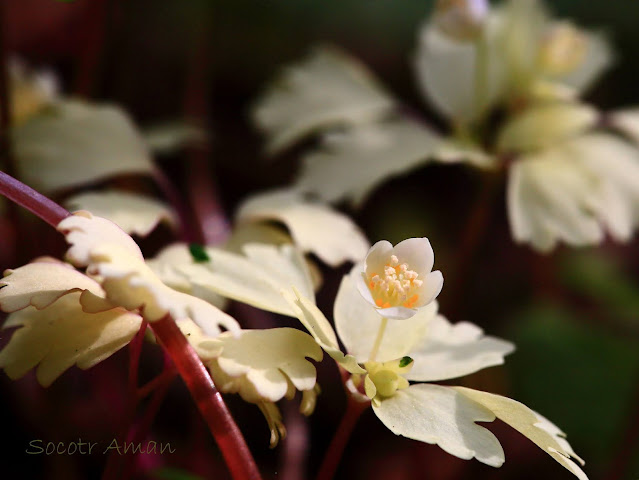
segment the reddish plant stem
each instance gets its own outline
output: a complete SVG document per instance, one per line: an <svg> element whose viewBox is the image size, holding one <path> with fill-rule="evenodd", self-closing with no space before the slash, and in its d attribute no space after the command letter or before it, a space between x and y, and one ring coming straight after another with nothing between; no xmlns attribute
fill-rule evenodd
<svg viewBox="0 0 639 480"><path fill-rule="evenodd" d="M104 45L106 37L107 23L109 12L109 0L93 0L86 13L87 18L84 27L86 37L81 48L76 77L75 82L75 94L87 98L91 98L95 85L95 81L98 76L100 66L103 56Z"/></svg>
<svg viewBox="0 0 639 480"><path fill-rule="evenodd" d="M166 382L170 382L177 374L177 372L174 366L169 367L171 368L166 368L163 372L148 382L137 390L136 394L138 401L143 399Z"/></svg>
<svg viewBox="0 0 639 480"><path fill-rule="evenodd" d="M636 458L636 454L639 449L639 409L636 408L639 403L639 386L635 388L635 393L630 404L631 411L622 436L617 449L615 449L616 454L613 458L607 474L603 478L606 480L621 480L626 472L630 475L630 468L633 462Z"/></svg>
<svg viewBox="0 0 639 480"><path fill-rule="evenodd" d="M160 320L153 322L150 326L158 339L171 357L218 444L233 478L238 479L260 479L261 477L253 458L238 427L233 420L221 394L217 389L203 364L174 321L169 315Z"/></svg>
<svg viewBox="0 0 639 480"><path fill-rule="evenodd" d="M138 378L140 358L145 335L148 324L147 320L143 320L139 330L137 334L129 344L129 353L130 359L128 388L129 386L129 392L132 398L136 397Z"/></svg>
<svg viewBox="0 0 639 480"><path fill-rule="evenodd" d="M56 228L59 222L71 214L68 211L48 198L14 178L6 173L0 171L0 193L13 202L25 208L33 213L50 225Z"/></svg>
<svg viewBox="0 0 639 480"><path fill-rule="evenodd" d="M357 422L362 413L370 406L370 402L363 402L359 401L351 395L347 393L347 404L346 411L329 446L316 479L319 480L330 480L334 478L346 445Z"/></svg>
<svg viewBox="0 0 639 480"><path fill-rule="evenodd" d="M185 242L189 243L202 241L198 234L192 226L191 216L190 211L188 206L167 175L157 166L153 171L152 176L156 184L166 198L175 210L178 217L181 239Z"/></svg>
<svg viewBox="0 0 639 480"><path fill-rule="evenodd" d="M168 315L161 320L154 322L151 326L157 338L170 356L186 384L220 448L234 479L261 479L253 458L220 393L215 386L205 367L172 318ZM68 211L56 203L3 172L0 172L0 193L32 212L55 228L61 220L70 215Z"/></svg>
<svg viewBox="0 0 639 480"><path fill-rule="evenodd" d="M171 383L170 378L161 383L155 391L145 411L144 415L138 424L129 431L126 441L136 445L141 444L147 437L154 420L157 415ZM125 480L131 477L134 471L136 465L137 453L126 457L118 480ZM165 353L164 360L164 371L169 371L173 367L171 359Z"/></svg>
<svg viewBox="0 0 639 480"><path fill-rule="evenodd" d="M457 263L452 280L447 288L445 288L446 296L442 298L443 309L449 318L458 318L463 314L461 306L463 302L466 288L477 252L483 241L491 218L495 198L503 179L503 172L487 172L482 180L482 184L479 196L464 228L461 238L461 242L457 250L459 252L456 259Z"/></svg>
<svg viewBox="0 0 639 480"><path fill-rule="evenodd" d="M126 441L128 435L135 416L135 411L138 404L137 389L139 363L144 337L148 324L144 319L138 332L129 344L129 368L128 389L129 391L125 413L119 430L118 439L122 442ZM112 450L109 456L102 476L103 480L114 479L120 478L119 471L123 468L118 468L119 464L124 461L117 450Z"/></svg>
<svg viewBox="0 0 639 480"><path fill-rule="evenodd" d="M230 229L228 220L219 198L218 190L209 161L211 152L209 143L190 147L187 151L189 162L187 170L187 176L188 190L195 216L199 224L204 242L209 245L215 245L220 244L227 240L230 234ZM208 90L207 75L209 68L208 35L209 29L205 14L200 25L195 31L193 53L189 63L189 70L184 105L184 112L185 116L203 126L207 126L208 112Z"/></svg>

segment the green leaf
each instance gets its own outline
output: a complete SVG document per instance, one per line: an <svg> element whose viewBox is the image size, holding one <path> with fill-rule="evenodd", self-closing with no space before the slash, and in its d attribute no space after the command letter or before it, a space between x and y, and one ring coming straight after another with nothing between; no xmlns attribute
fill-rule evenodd
<svg viewBox="0 0 639 480"><path fill-rule="evenodd" d="M190 243L189 246L189 250L193 258L196 263L201 263L210 262L210 258L205 249L202 245L194 243Z"/></svg>
<svg viewBox="0 0 639 480"><path fill-rule="evenodd" d="M408 356L405 356L400 360L399 365L400 368L404 368L405 367L413 362L413 360L412 358Z"/></svg>

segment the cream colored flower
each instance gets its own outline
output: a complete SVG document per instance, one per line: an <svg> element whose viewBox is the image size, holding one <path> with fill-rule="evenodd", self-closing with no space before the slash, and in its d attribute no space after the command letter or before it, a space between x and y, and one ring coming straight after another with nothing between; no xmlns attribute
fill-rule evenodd
<svg viewBox="0 0 639 480"><path fill-rule="evenodd" d="M397 319L404 319L409 318L416 314L418 309L427 305L435 299L440 292L443 285L443 277L440 271L431 272L434 262L434 253L427 238L411 238L398 243L394 248L389 241L379 241L370 249L357 278L357 286L361 294L376 310L383 317Z"/></svg>
<svg viewBox="0 0 639 480"><path fill-rule="evenodd" d="M12 126L19 126L26 122L27 120L55 102L57 98L58 88L56 77L50 71L30 71L28 67L18 58L11 58L8 67L9 73L9 107L11 114L11 120Z"/></svg>
<svg viewBox="0 0 639 480"><path fill-rule="evenodd" d="M522 404L508 398L466 388L414 382L441 381L472 373L486 367L503 363L503 357L514 349L513 345L500 339L484 336L481 329L467 322L452 325L440 315L434 302L407 320L397 321L383 319L359 293L355 284L358 280L356 273L343 278L335 305L335 323L348 355L327 351L340 365L353 374L347 384L352 395L361 400L370 399L376 416L395 434L439 446L447 452L463 459L475 458L485 464L498 467L504 463L504 452L497 438L477 422L489 422L499 418L531 440L581 480L588 478L571 457L583 463L573 452L560 430L546 419ZM305 326L325 325L322 329L310 328L310 332L322 346L330 335L330 325L321 312L298 293L285 295L297 311L298 316ZM358 373L353 367L353 359L364 365Z"/></svg>

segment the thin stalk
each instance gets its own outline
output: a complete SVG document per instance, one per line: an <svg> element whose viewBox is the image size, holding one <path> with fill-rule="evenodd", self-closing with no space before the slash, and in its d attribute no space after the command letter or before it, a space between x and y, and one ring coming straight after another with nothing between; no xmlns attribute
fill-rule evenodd
<svg viewBox="0 0 639 480"><path fill-rule="evenodd" d="M150 326L157 338L169 354L178 370L218 444L233 478L238 479L261 479L253 458L238 427L233 420L220 392L216 388L209 374L194 350L188 342L173 319L168 315L162 319L154 322Z"/></svg>
<svg viewBox="0 0 639 480"><path fill-rule="evenodd" d="M148 382L137 390L136 395L139 402L158 388L159 388L166 383L172 381L177 374L177 372L174 366L171 366L171 368L167 368L160 374Z"/></svg>
<svg viewBox="0 0 639 480"><path fill-rule="evenodd" d="M68 211L53 201L4 172L0 171L0 193L13 202L23 207L36 215L44 221L55 228L63 219L70 215Z"/></svg>
<svg viewBox="0 0 639 480"><path fill-rule="evenodd" d="M343 417L330 444L321 466L318 474L316 480L330 480L335 478L335 474L344 452L346 445L359 418L365 409L370 406L370 402L361 402L357 400L351 395L347 395L347 407Z"/></svg>
<svg viewBox="0 0 639 480"><path fill-rule="evenodd" d="M129 433L126 440L135 445L141 444L147 437L154 420L157 415L171 383L169 380L159 385L152 397L141 420ZM124 456L124 463L118 480L125 480L131 477L135 470L137 454L134 454L128 457ZM172 366L170 358L165 354L164 365L164 370L171 370Z"/></svg>
<svg viewBox="0 0 639 480"><path fill-rule="evenodd" d="M187 170L187 177L189 197L205 243L209 245L215 245L220 244L227 240L230 234L229 222L222 206L210 161L210 145L206 142L204 145L192 146L188 148L187 153L189 162ZM184 112L185 116L203 126L207 125L209 100L207 74L209 70L210 56L208 51L209 41L207 34L211 30L207 19L204 15L201 20L201 24L194 35L194 45L189 63L186 91L184 101Z"/></svg>
<svg viewBox="0 0 639 480"><path fill-rule="evenodd" d="M151 327L158 339L173 361L206 421L224 457L228 467L234 479L261 479L254 460L220 393L215 386L205 367L172 318L168 315L162 319L153 323ZM51 200L3 172L0 172L0 192L16 203L28 209L52 226L56 228L60 221L70 215L68 211Z"/></svg>
<svg viewBox="0 0 639 480"><path fill-rule="evenodd" d="M485 172L479 196L469 216L461 237L461 241L456 254L457 264L451 281L448 282L448 287L444 289L446 296L442 298L443 309L450 318L457 318L462 313L461 306L472 268L477 252L483 241L487 232L493 210L494 201L502 183L503 176L501 172Z"/></svg>
<svg viewBox="0 0 639 480"><path fill-rule="evenodd" d="M388 321L387 317L383 317L380 326L374 343L370 353L368 361L371 362L375 361L375 359L379 350Z"/></svg>
<svg viewBox="0 0 639 480"><path fill-rule="evenodd" d="M103 58L109 12L109 0L94 0L87 10L86 21L84 24L86 37L81 50L75 82L75 94L87 98L91 97L95 87L95 82L99 75L100 66Z"/></svg>
<svg viewBox="0 0 639 480"><path fill-rule="evenodd" d="M136 394L137 388L139 363L144 337L148 325L147 321L143 321L138 332L129 344L129 364L128 393L126 409L117 438L123 442L128 438L135 415L135 411L138 405L138 398ZM120 458L118 450L112 450L107 460L105 468L103 472L102 479L107 480L120 478L119 471L123 469L117 466L125 460Z"/></svg>

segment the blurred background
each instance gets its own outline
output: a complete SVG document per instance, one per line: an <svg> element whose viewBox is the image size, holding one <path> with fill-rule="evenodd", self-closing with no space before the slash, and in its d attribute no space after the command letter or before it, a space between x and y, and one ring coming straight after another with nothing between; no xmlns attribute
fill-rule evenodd
<svg viewBox="0 0 639 480"><path fill-rule="evenodd" d="M283 65L300 59L317 43L338 45L365 63L389 90L439 128L444 125L419 94L411 65L418 29L432 8L433 1L279 0L126 0L1 0L5 48L35 68L46 67L57 74L62 92L122 105L141 126L195 114L204 116L213 141L208 162L223 206L230 216L241 199L254 192L286 184L294 176L303 145L275 159L265 158L262 141L248 117L252 104ZM359 211L345 208L373 242L383 238L395 243L407 237L429 236L436 254L436 266L447 279L441 297L443 312L451 321L470 320L489 333L513 341L518 349L505 363L453 383L511 396L543 414L569 434L570 445L587 461L585 469L591 479L638 479L639 473L639 252L637 240L625 245L607 243L597 248L570 249L562 247L545 257L511 241L502 189L493 200L477 235L478 249L461 269L456 262L479 195L480 173L462 166L430 165L390 181L374 192ZM29 440L109 442L113 438L126 388L127 354L123 351L88 372L72 369L45 390L30 375L14 383L3 375L0 415L5 441L0 454L6 473L11 466L24 478L100 478L106 456L26 455ZM337 477L355 479L568 479L572 476L526 439L500 422L489 426L503 444L507 460L501 470L452 457L438 448L395 437L369 411L362 417L348 445ZM608 33L617 52L617 62L586 98L602 109L639 104L639 31L639 3L625 0L586 2L555 0L550 6L556 15ZM144 457L149 472L138 478L228 478L219 455L183 386L175 382L153 428L154 438L176 447L176 454ZM319 380L323 387L316 413L309 419L308 476L316 472L346 402L334 364L328 361L319 366ZM266 478L278 478L280 450L268 450L268 431L258 409L226 396ZM189 165L183 153L158 158L159 164L184 191ZM323 310L329 313L344 268L336 272L323 267L325 283L319 297ZM162 362L152 346L145 349L143 375L151 376ZM150 255L171 236L167 230L152 237L146 246ZM43 246L39 254L59 253L61 246ZM295 325L290 319L279 318L282 324Z"/></svg>

